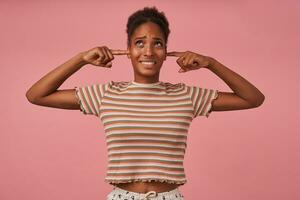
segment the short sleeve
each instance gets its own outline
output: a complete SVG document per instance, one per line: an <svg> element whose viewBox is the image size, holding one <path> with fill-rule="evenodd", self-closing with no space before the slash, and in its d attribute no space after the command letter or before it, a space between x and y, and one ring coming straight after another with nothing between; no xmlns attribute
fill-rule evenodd
<svg viewBox="0 0 300 200"><path fill-rule="evenodd" d="M215 89L204 88L195 86L190 86L186 85L188 92L188 94L191 100L193 106L194 112L194 118L200 116L205 116L208 118L211 112L212 102L218 97L218 93L219 91Z"/></svg>
<svg viewBox="0 0 300 200"><path fill-rule="evenodd" d="M110 82L106 82L108 83L99 84L95 84L84 86L78 86L74 87L75 89L75 93L78 103L80 106L80 110L83 114L90 115L94 115L98 117L99 118L101 101L104 96Z"/></svg>

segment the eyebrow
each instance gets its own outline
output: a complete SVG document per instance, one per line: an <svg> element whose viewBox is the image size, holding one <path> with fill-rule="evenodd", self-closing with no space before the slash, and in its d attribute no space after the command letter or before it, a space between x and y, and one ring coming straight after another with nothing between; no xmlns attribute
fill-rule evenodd
<svg viewBox="0 0 300 200"><path fill-rule="evenodd" d="M134 41L138 39L145 39L147 37L145 36L141 37L138 37L134 39ZM163 41L161 38L155 37L152 39Z"/></svg>

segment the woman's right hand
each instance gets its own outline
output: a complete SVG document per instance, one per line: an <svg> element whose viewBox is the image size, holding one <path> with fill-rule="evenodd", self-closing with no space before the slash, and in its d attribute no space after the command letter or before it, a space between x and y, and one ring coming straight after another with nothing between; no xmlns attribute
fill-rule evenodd
<svg viewBox="0 0 300 200"><path fill-rule="evenodd" d="M114 59L114 55L127 55L129 52L126 50L112 50L105 46L100 46L102 47L96 47L84 52L82 57L84 61L84 62L97 66L105 67L109 68L112 67L112 62L110 62Z"/></svg>

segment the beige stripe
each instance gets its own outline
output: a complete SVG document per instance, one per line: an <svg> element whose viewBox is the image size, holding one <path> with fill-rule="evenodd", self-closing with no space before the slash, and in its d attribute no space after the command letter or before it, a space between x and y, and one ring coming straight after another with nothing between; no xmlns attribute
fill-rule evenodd
<svg viewBox="0 0 300 200"><path fill-rule="evenodd" d="M132 105L124 103L115 104L104 102L103 100L102 105L105 106L105 109L112 109L110 110L118 109L132 111L148 111L148 112L152 110L157 111L159 111L159 109L166 111L169 110L179 111L184 110L190 110L190 103L180 104L175 104L171 105L170 103L164 104L166 105L160 104L156 104L144 103L140 105Z"/></svg>
<svg viewBox="0 0 300 200"><path fill-rule="evenodd" d="M152 166L143 165L141 166L118 166L114 167L112 166L108 167L108 170L128 170L132 169L130 170L146 169L158 169L170 171L176 171L183 172L184 170L184 168L182 167L173 167L159 166L155 165L157 166L151 165Z"/></svg>
<svg viewBox="0 0 300 200"><path fill-rule="evenodd" d="M145 179L152 179L156 180L160 179L161 180L166 179L164 180L181 181L186 181L185 176L183 177L171 177L165 174L164 175L160 174L156 174L155 176L151 175L142 175L136 174L136 175L132 177L133 176L119 176L117 177L111 176L108 174L106 174L106 178L105 178L108 182L108 180L112 181L116 180L135 180L140 179L138 180Z"/></svg>
<svg viewBox="0 0 300 200"><path fill-rule="evenodd" d="M184 175L184 170L178 171L170 171L165 169L157 168L152 168L144 169L144 167L141 171L141 169L133 170L107 170L107 174L115 174L119 176L126 176L128 174L133 174L138 173L138 175L144 174L148 175L150 172L150 174L154 173L166 175L172 177L180 175L178 174Z"/></svg>
<svg viewBox="0 0 300 200"><path fill-rule="evenodd" d="M202 116L206 115L207 111L207 109L209 106L211 102L214 92L213 90L208 90L208 93L205 104L204 105L202 109L201 107L201 112L198 114Z"/></svg>
<svg viewBox="0 0 300 200"><path fill-rule="evenodd" d="M127 153L121 153L109 154L108 157L111 158L118 158L120 157L125 158L130 157L132 158L137 157L141 157L141 156L143 157L154 156L168 158L177 158L182 159L184 158L184 154L180 155L177 155L165 154L161 152L155 152L157 153L150 152L152 153L139 152L131 153L125 152Z"/></svg>
<svg viewBox="0 0 300 200"><path fill-rule="evenodd" d="M116 157L109 157L108 160L109 162L120 161L126 161L134 163L134 160L143 160L149 162L147 163L152 163L153 159L155 161L160 160L158 161L169 162L183 162L184 159L182 158L178 158L168 157L153 155L155 156L145 155L143 156L139 156L141 157L136 156Z"/></svg>
<svg viewBox="0 0 300 200"><path fill-rule="evenodd" d="M105 109L103 108L101 109L102 117L104 117L108 115L117 115L117 116L126 114L130 116L140 116L144 117L157 116L162 116L166 117L171 116L173 117L178 115L187 117L194 113L192 109L186 110L180 110L180 112L175 110L169 111L160 111L150 112L152 111L145 112L141 111L125 110L119 110Z"/></svg>
<svg viewBox="0 0 300 200"><path fill-rule="evenodd" d="M143 134L141 133L150 134L159 134L161 133L166 135L170 135L185 136L187 135L187 131L185 132L175 132L171 130L172 131L168 130L159 130L155 131L151 130L145 130L141 132L140 130L136 129L137 130L132 130L126 131L122 130L114 131L109 133L105 133L106 135L106 136L118 134L132 134L130 133L137 134Z"/></svg>
<svg viewBox="0 0 300 200"><path fill-rule="evenodd" d="M154 121L161 121L159 122L168 121L176 122L180 121L189 124L191 123L192 119L190 116L183 115L175 116L167 116L169 117L161 116L147 116L149 117L142 116L137 118L136 116L132 115L113 115L110 117L107 116L107 115L102 118L103 123L110 122L118 120L126 120L139 122L142 121L149 121L147 122Z"/></svg>
<svg viewBox="0 0 300 200"><path fill-rule="evenodd" d="M121 120L117 121L112 121L104 123L102 124L108 128L118 127L131 126L140 127L138 126L149 127L154 127L152 126L161 127L166 127L166 128L170 127L183 128L187 129L189 127L189 123L183 122L176 122L168 121L170 122L146 121L140 121Z"/></svg>
<svg viewBox="0 0 300 200"><path fill-rule="evenodd" d="M136 130L124 131L123 130L115 131L109 133L105 133L107 137L111 135L129 134L157 134L172 135L176 136L183 137L187 135L187 132L177 132L166 130L159 130L155 131L151 130L146 130L142 131L142 132L137 129Z"/></svg>
<svg viewBox="0 0 300 200"><path fill-rule="evenodd" d="M163 89L158 89L155 91L151 90L147 90L143 88L135 89L129 88L125 88L127 89L123 91L121 90L113 90L111 89L106 91L106 95L109 97L113 98L117 98L121 97L126 98L132 98L134 97L142 99L143 98L144 99L148 97L152 97L170 99L170 97L175 98L173 97L181 98L185 92L184 90L180 90L179 92L170 91L169 90L167 94L166 91L162 88Z"/></svg>
<svg viewBox="0 0 300 200"><path fill-rule="evenodd" d="M177 150L173 152L182 152L183 155L185 153L184 149L182 149L180 150L177 151ZM157 148L154 149L158 150L159 153L159 149ZM132 150L131 147L130 150ZM148 149L150 148L145 148Z"/></svg>
<svg viewBox="0 0 300 200"><path fill-rule="evenodd" d="M83 88L79 88L79 93L78 93L82 103L85 110L85 113L88 114L92 114L92 112L89 106L87 97L85 95L83 91L84 90L84 86Z"/></svg>
<svg viewBox="0 0 300 200"><path fill-rule="evenodd" d="M174 146L183 145L185 144L185 142L177 141L159 140L158 138L157 140L151 139L146 139L148 140L142 139L120 139L122 140L118 140L108 141L107 143L108 145L115 144L113 145L122 144L129 144L127 145L134 144L157 144Z"/></svg>
<svg viewBox="0 0 300 200"><path fill-rule="evenodd" d="M121 126L123 127L119 127L105 128L105 132L108 133L120 130L120 131L124 131L128 132L136 130L141 131L147 130L150 131L171 131L183 133L187 133L188 130L185 128L181 128L165 127L142 127L126 126Z"/></svg>
<svg viewBox="0 0 300 200"><path fill-rule="evenodd" d="M200 94L201 98L199 98L199 102L196 103L198 104L196 108L197 109L196 112L196 116L199 116L199 114L204 106L207 100L207 97L209 93L207 89L204 89L200 88L199 91L200 89Z"/></svg>
<svg viewBox="0 0 300 200"><path fill-rule="evenodd" d="M107 144L109 145L113 144L118 146L121 146L122 143L126 143L128 141L134 143L135 140L137 142L135 143L140 143L142 141L157 141L157 143L164 143L164 141L166 141L172 144L172 143L179 142L181 143L179 144L184 144L186 143L186 139L170 138L164 137L166 138L158 137L123 137L119 138L110 138L106 140ZM120 145L116 145L118 144L120 144Z"/></svg>
<svg viewBox="0 0 300 200"><path fill-rule="evenodd" d="M182 92L181 94L175 93L171 95L169 94L165 94L159 95L151 93L152 94L147 94L139 93L135 94L125 93L117 94L119 93L112 93L114 92L108 90L105 95L106 98L105 99L106 102L113 102L117 101L122 102L130 102L137 103L142 102L140 103L147 102L153 101L151 102L156 103L154 102L163 103L171 103L186 102L190 99L189 98L186 94L186 92Z"/></svg>
<svg viewBox="0 0 300 200"><path fill-rule="evenodd" d="M158 143L148 142L144 141L146 142L134 143L130 145L131 144L126 144L118 143L108 144L107 147L109 149L113 148L116 149L121 149L119 148L128 149L146 147L162 148L167 149L184 149L186 146L186 144L177 144L176 146L169 144Z"/></svg>
<svg viewBox="0 0 300 200"><path fill-rule="evenodd" d="M141 152L141 150L137 152L138 151L130 150L121 150L123 151L117 150L112 150L109 152L108 153L108 157L112 155L121 154L133 154L138 153L136 154L141 154L146 153L144 154L149 154L154 153L152 154L162 153L163 155L180 156L184 156L184 152L182 151L175 151L177 152L173 151L174 152L170 151L162 150L160 149L159 151L155 150L151 150L147 149L149 150L142 150Z"/></svg>
<svg viewBox="0 0 300 200"><path fill-rule="evenodd" d="M158 138L173 139L171 138L178 139L187 139L187 135L181 135L175 134L177 135L172 134L171 136L171 134L151 133L121 133L119 134L111 134L106 136L107 139L112 139L117 138L115 139L129 138L134 137L132 138L141 137L147 137L152 138L150 137Z"/></svg>
<svg viewBox="0 0 300 200"><path fill-rule="evenodd" d="M173 174L161 172L157 172L155 171L153 172L142 172L126 173L109 173L108 171L107 175L110 176L110 175L117 176L131 176L144 175L148 176L149 175L164 175L170 177L185 177L185 175L183 174Z"/></svg>

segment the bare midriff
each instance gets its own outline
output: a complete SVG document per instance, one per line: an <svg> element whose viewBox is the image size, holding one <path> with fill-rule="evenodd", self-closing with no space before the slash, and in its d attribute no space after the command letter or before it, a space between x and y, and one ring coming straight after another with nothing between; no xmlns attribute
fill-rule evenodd
<svg viewBox="0 0 300 200"><path fill-rule="evenodd" d="M164 183L160 182L150 181L152 182L139 182L121 183L114 183L113 185L125 190L138 193L146 193L150 191L156 191L157 193L170 191L180 186L178 184L174 184L163 182Z"/></svg>

